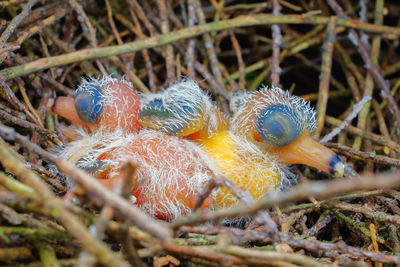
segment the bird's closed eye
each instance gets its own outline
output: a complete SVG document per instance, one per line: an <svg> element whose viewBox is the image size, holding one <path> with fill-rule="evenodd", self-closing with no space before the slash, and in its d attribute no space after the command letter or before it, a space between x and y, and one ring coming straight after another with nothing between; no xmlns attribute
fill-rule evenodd
<svg viewBox="0 0 400 267"><path fill-rule="evenodd" d="M289 106L281 104L269 106L262 111L258 118L257 125L257 129L258 133L264 142L268 144L269 146L278 148L283 147L288 145L298 138L301 132L301 127L299 123L300 119L298 114Z"/></svg>
<svg viewBox="0 0 400 267"><path fill-rule="evenodd" d="M88 123L94 123L98 121L102 113L103 107L103 95L101 89L101 87L95 84L88 84L85 88L81 88L76 91L74 98L75 106L79 117L83 122Z"/></svg>

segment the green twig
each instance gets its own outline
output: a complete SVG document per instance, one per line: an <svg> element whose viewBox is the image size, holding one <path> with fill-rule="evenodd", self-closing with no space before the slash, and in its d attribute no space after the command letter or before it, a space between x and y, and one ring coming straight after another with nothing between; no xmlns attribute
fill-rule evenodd
<svg viewBox="0 0 400 267"><path fill-rule="evenodd" d="M316 137L319 137L324 126L326 111L327 107L329 87L330 83L329 84L331 74L332 58L333 54L334 42L336 38L336 22L337 18L334 16L332 16L329 21L327 28L327 33L322 49L322 59L320 79L318 99L317 106L317 122Z"/></svg>
<svg viewBox="0 0 400 267"><path fill-rule="evenodd" d="M43 267L59 267L61 266L57 259L57 258L53 249L48 242L40 241L35 245L38 247L40 257L42 264Z"/></svg>
<svg viewBox="0 0 400 267"><path fill-rule="evenodd" d="M101 58L135 52L144 49L154 48L166 44L200 35L205 33L240 27L271 24L327 24L330 17L316 16L308 17L304 18L300 15L286 15L276 16L264 14L247 16L241 16L233 19L210 23L183 29L166 34L163 34L121 45L98 48L85 49L78 51L48 58L44 58L25 64L1 70L0 76L8 80L24 75L53 67L65 65L85 60ZM379 26L372 24L364 23L354 20L343 19L337 18L337 26L343 26L351 28L358 29L374 33L385 33L395 35L400 35L400 27Z"/></svg>

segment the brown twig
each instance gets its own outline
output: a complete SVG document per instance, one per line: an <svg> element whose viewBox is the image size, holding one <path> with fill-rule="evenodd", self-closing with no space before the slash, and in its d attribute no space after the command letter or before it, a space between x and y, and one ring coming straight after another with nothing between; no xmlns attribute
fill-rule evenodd
<svg viewBox="0 0 400 267"><path fill-rule="evenodd" d="M224 248L223 251L228 254L242 257L247 258L259 259L268 260L272 262L276 261L279 262L287 262L302 266L307 266L320 267L324 266L328 267L334 265L328 264L324 264L319 262L315 260L310 257L304 255L292 253L284 253L272 251L264 251L253 249L244 248L237 246L233 246L231 245Z"/></svg>
<svg viewBox="0 0 400 267"><path fill-rule="evenodd" d="M388 82L384 80L383 76L381 75L377 66L370 57L368 49L361 40L358 35L356 31L350 28L350 35L351 33L350 40L354 39L355 44L358 48L360 50L360 54L365 63L366 68L380 87L382 91L381 92L382 97L386 99L390 105L393 110L396 119L396 123L397 127L400 127L400 111L396 102L391 94L390 89ZM335 0L329 0L328 2L338 15L342 17L345 17L344 13L341 7L337 4ZM382 21L383 15L382 10L379 15L381 18Z"/></svg>
<svg viewBox="0 0 400 267"><path fill-rule="evenodd" d="M390 147L392 149L397 150L395 151L400 151L400 145L397 143L393 141L389 140L384 140L386 139L382 136L366 131L364 131L358 128L351 125L347 125L344 129L346 131L355 135L358 135L373 141L379 144ZM325 121L329 124L336 126L340 126L342 122L342 121L339 120L333 117L327 116Z"/></svg>
<svg viewBox="0 0 400 267"><path fill-rule="evenodd" d="M153 71L153 67L149 54L147 50L142 50L142 54L143 58L145 61L146 68L149 81L149 84L151 92L155 92L156 90L156 79L155 75ZM145 38L145 35L143 34L141 26L135 14L131 8L130 9L130 13L133 20L136 26L137 32L138 30L138 34L141 38Z"/></svg>
<svg viewBox="0 0 400 267"><path fill-rule="evenodd" d="M47 186L39 177L26 167L24 163L20 161L12 155L6 147L5 142L0 138L1 145L0 146L0 161L2 162L3 166L9 169L19 178L38 192L41 192L42 201L47 204L53 206L53 216L61 220L64 225L75 238L79 240L83 247L88 251L96 255L100 262L108 266L114 266L115 262L121 266L127 266L118 255L110 251L106 245L98 240L92 237L85 227L81 224L77 218L72 215L69 211L67 211L62 202L54 196Z"/></svg>
<svg viewBox="0 0 400 267"><path fill-rule="evenodd" d="M329 210L325 212L321 215L321 216L317 223L310 228L308 230L306 234L308 236L315 236L321 229L325 227L332 221L333 217L330 211Z"/></svg>
<svg viewBox="0 0 400 267"><path fill-rule="evenodd" d="M276 23L286 23L301 24L305 23L326 24L329 19L325 17L307 17L284 15L278 17L262 14L251 16L243 16L236 18L215 23L210 23L176 31L168 34L151 37L146 39L124 44L125 45L99 48L84 49L79 51L49 58L40 59L29 63L1 70L0 76L7 80L40 70L86 60L129 53L147 48L152 48L183 39L188 38L212 31L228 29L235 27L240 27ZM383 33L387 33L400 35L400 29L386 26L371 26L370 24L362 23L356 21L341 19L337 19L337 25L352 27L372 32Z"/></svg>
<svg viewBox="0 0 400 267"><path fill-rule="evenodd" d="M93 26L90 22L82 6L75 0L69 0L69 3L73 9L77 12L78 16L78 20L81 22L83 30L87 29L88 33L87 38L89 41L92 47L96 48L98 46L97 43L96 34L95 30ZM107 75L107 73L104 67L100 61L96 60L97 65L103 75Z"/></svg>
<svg viewBox="0 0 400 267"><path fill-rule="evenodd" d="M312 196L318 199L323 199L338 195L360 190L371 190L379 188L384 189L392 188L400 185L400 177L397 171L390 174L384 174L373 176L366 176L349 179L335 180L327 182L313 182L306 185L298 185L289 190L285 194L275 193L270 193L250 207L246 206L240 206L236 208L219 210L213 213L208 212L194 213L178 220L171 225L175 229L182 225L191 225L207 221L214 221L222 218L249 215L253 214L261 209L284 203L289 203L293 201L298 201Z"/></svg>
<svg viewBox="0 0 400 267"><path fill-rule="evenodd" d="M44 28L54 24L57 20L59 20L64 17L67 12L66 9L58 9L54 14L43 20L41 22L34 26L18 34L18 37L14 43L21 45L25 40L44 29Z"/></svg>
<svg viewBox="0 0 400 267"><path fill-rule="evenodd" d="M279 56L280 52L280 48L282 44L282 38L281 31L278 25L275 24L271 26L272 30L273 45L272 48L273 52L272 53L272 57L271 64L272 68L271 73L271 82L272 86L281 87L279 81L281 72L282 72L281 68L279 66L280 59ZM281 7L278 0L273 0L273 15L278 16L280 15Z"/></svg>
<svg viewBox="0 0 400 267"><path fill-rule="evenodd" d="M341 202L332 202L326 205L332 207L342 210L355 212L363 214L376 221L379 221L391 223L395 224L400 225L400 216L396 215L391 215L384 212L378 211L374 211L367 207L362 205L352 204Z"/></svg>
<svg viewBox="0 0 400 267"><path fill-rule="evenodd" d="M327 256L332 258L336 258L343 254L352 255L358 257L370 259L374 261L395 263L400 262L400 257L395 255L391 255L380 252L373 252L350 246L341 241L333 244L312 239L305 239L287 235L280 233L273 235L268 234L261 231L247 230L210 226L201 226L193 227L184 226L180 227L181 231L199 232L197 233L209 234L226 233L230 238L231 244L240 245L248 244L248 242L260 242L266 244L276 242L284 242L293 247L302 248L315 253L322 253Z"/></svg>
<svg viewBox="0 0 400 267"><path fill-rule="evenodd" d="M210 61L211 68L216 80L216 85L221 94L225 95L227 94L223 94L225 90L224 89L222 76L221 71L219 68L218 60L215 51L213 43L211 37L208 33L203 34L204 41L204 45L207 51L208 56ZM206 24L206 22L204 14L201 8L201 4L199 0L195 0L195 8L197 16L199 20L199 24L202 25Z"/></svg>
<svg viewBox="0 0 400 267"><path fill-rule="evenodd" d="M212 190L218 187L225 187L237 198L246 205L254 205L255 201L248 191L242 188L237 187L235 184L225 178L220 176L221 177L216 177L209 180L203 190L199 192L198 197L194 206L193 210L196 211L202 204L206 198L210 195ZM258 218L261 223L266 225L267 229L273 233L278 231L277 226L270 216L267 211L260 211Z"/></svg>
<svg viewBox="0 0 400 267"><path fill-rule="evenodd" d="M0 85L1 85L4 92L5 92L5 96L9 102L11 104L15 107L24 112L27 116L27 117L33 121L35 121L35 117L29 112L26 106L19 101L19 100L12 91L8 84L7 83L4 79L0 77Z"/></svg>
<svg viewBox="0 0 400 267"><path fill-rule="evenodd" d="M34 5L35 5L40 1L38 0L30 0L23 8L20 14L13 18L12 22L9 25L5 31L1 34L0 39L0 47L3 47L11 35L15 30L20 23L28 16L30 11Z"/></svg>
<svg viewBox="0 0 400 267"><path fill-rule="evenodd" d="M361 151L348 147L347 146L335 143L327 143L326 146L327 146L334 149L338 153L357 159L371 160L376 163L379 164L387 165L391 166L400 167L400 160L379 155L376 154L376 152L365 152Z"/></svg>
<svg viewBox="0 0 400 267"><path fill-rule="evenodd" d="M317 122L316 137L319 137L324 126L325 117L326 113L328 99L329 85L331 74L332 61L333 51L334 42L336 37L336 17L331 17L327 27L327 32L325 40L322 49L322 60L319 90L318 96L317 109Z"/></svg>
<svg viewBox="0 0 400 267"><path fill-rule="evenodd" d="M188 40L187 51L185 55L185 59L187 67L188 77L189 79L193 79L195 74L194 71L195 71L194 67L195 59L195 39L192 38ZM191 27L195 25L196 17L195 10L196 0L189 0L187 5L188 13L188 27Z"/></svg>
<svg viewBox="0 0 400 267"><path fill-rule="evenodd" d="M20 260L27 260L32 258L33 256L32 251L30 247L20 246L22 247L2 248L0 250L0 261L5 262L5 261Z"/></svg>
<svg viewBox="0 0 400 267"><path fill-rule="evenodd" d="M399 181L389 183L377 173L382 170L399 168L399 133L392 105L372 90L381 87L363 60L364 52L382 72L393 97L398 103L400 86L398 57L396 50L400 28L392 25L400 5L388 1L378 0L372 5L360 0L358 10L352 1L341 1L348 17L336 16L326 1L300 1L295 5L284 0L234 3L230 1L160 1L152 3L145 1L105 1L106 9L97 1L87 2L71 1L37 4L21 22L15 22L32 0L1 1L0 6L8 6L0 18L0 33L15 27L0 49L0 58L4 58L2 71L0 117L15 129L0 127L0 134L12 136L0 150L6 150L26 165L24 176L12 176L15 170L9 160L0 173L1 238L11 247L23 252L17 257L3 248L5 259L20 266L63 265L92 266L105 263L93 249L99 244L120 251L125 264L138 265L145 263L219 266L232 264L280 266L302 266L330 264L344 266L363 266L385 262L398 263L400 248L398 239L400 194L397 188ZM138 187L131 171L119 173L124 177L122 197L125 202L97 187L96 182L67 162L61 161L39 148L53 149L53 142L62 145L51 131L57 128L58 118L45 111L47 99L59 94L71 96L81 76L97 76L101 73L95 63L100 59L103 68L117 78L124 74L134 85L135 89L145 93L159 91L164 81L179 80L183 74L195 80L207 91L222 111L234 116L229 109L230 92L242 89L257 90L261 84L278 81L292 93L314 101L330 86L327 95L325 125L339 126L342 122L345 127L323 130L331 137L339 133L337 146L346 155L348 168L360 173L370 172L377 181L364 174L361 178L315 183L309 179L321 180L325 175L303 166L298 171L300 186L277 193L269 192L262 201L254 202L248 194L228 181L215 177L199 197L197 207L209 196L214 187L222 186L236 196L238 204L230 210L205 208L168 226L146 217L138 223L154 225L150 228L134 226L142 213L136 209L131 189ZM64 176L71 176L87 197L102 205L101 212L91 205L85 210L54 196L47 201L48 192L62 196L67 189ZM225 216L236 218L246 216L245 230L209 225L208 220L226 221ZM59 212L56 205L61 205L75 218L82 222L83 234L78 231ZM32 174L39 175L42 182L46 183L45 201L39 189L19 182L32 179ZM366 49L351 46L346 35L350 29L356 30ZM371 96L373 110L366 106L358 123L350 121L358 114L352 111L369 99L362 96ZM335 51L328 58L326 50L320 51L332 40L325 40L327 33L338 36L333 43ZM179 225L188 222L175 233L180 237L161 241L158 237L156 228L169 237ZM99 243L92 246L84 239L89 229ZM380 188L380 184L395 188L370 191L352 191L367 188ZM24 259L24 248L37 250ZM55 160L66 173L59 171L49 158ZM325 82L318 88L318 73ZM333 65L327 69L326 58L332 60ZM219 70L222 80L218 79L214 69ZM281 5L280 13L271 11ZM367 39L373 40L370 51ZM379 46L379 40L385 40L385 45ZM172 58L166 47L173 49ZM354 142L357 150L350 150ZM263 212L268 218L259 217ZM279 28L280 38L275 35ZM203 226L188 226L198 223Z"/></svg>
<svg viewBox="0 0 400 267"><path fill-rule="evenodd" d="M20 143L31 151L32 151L49 160L53 161L63 173L67 174L71 179L85 187L87 191L95 196L103 203L107 203L120 213L125 215L126 219L140 226L161 239L168 239L171 235L169 229L164 226L163 224L152 219L137 207L133 206L128 202L122 198L105 189L96 179L87 174L83 171L78 169L69 162L63 160L32 143L23 136L17 133L12 129L3 125L0 125L0 135L7 140L14 140Z"/></svg>
<svg viewBox="0 0 400 267"><path fill-rule="evenodd" d="M175 80L174 54L172 44L168 44L165 49L166 57L165 55L167 73L166 86L170 86ZM169 24L167 14L166 4L165 0L157 0L157 3L161 21L161 30L163 34L168 34L169 32Z"/></svg>

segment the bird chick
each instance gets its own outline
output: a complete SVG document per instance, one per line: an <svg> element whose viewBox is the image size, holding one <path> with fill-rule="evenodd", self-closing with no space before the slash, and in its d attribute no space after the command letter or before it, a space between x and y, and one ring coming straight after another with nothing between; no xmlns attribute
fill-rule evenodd
<svg viewBox="0 0 400 267"><path fill-rule="evenodd" d="M340 176L343 173L340 162L335 154L328 149L314 141L311 136L315 128L315 113L306 102L277 88L263 89L256 93L243 95L239 101L235 101L236 111L230 121L213 103L209 96L193 81L185 81L178 83L157 94L142 95L140 101L136 93L129 83L110 78L84 80L76 92L74 98L62 97L56 99L51 107L53 112L70 120L74 124L63 129L63 133L69 135L70 142L59 152L63 158L74 162L77 166L90 172L109 188L114 190L121 187L123 178L122 167L126 161L134 161L138 166L133 181L132 195L136 197L137 205L155 217L170 221L190 212L198 193L212 176L223 175L238 186L247 189L254 198L258 199L272 190L277 190L290 182L290 175L284 164L303 163ZM209 207L212 203L213 208L227 207L237 203L235 197L226 189L222 188L213 193L205 202L201 208Z"/></svg>
<svg viewBox="0 0 400 267"><path fill-rule="evenodd" d="M90 133L98 130L111 132L115 129L120 128L127 132L137 132L141 127L137 119L137 114L140 107L138 95L128 82L110 77L104 77L101 79L83 79L75 93L74 97L58 97L49 103L49 110L67 119L73 123L73 127L65 127L61 128L61 132L67 136L71 140L79 138L77 130L77 127L81 127Z"/></svg>
<svg viewBox="0 0 400 267"><path fill-rule="evenodd" d="M115 192L120 192L124 182L123 166L128 161L134 162L137 166L132 182L133 183L132 194L136 199L135 204L149 214L159 219L170 221L189 213L194 206L199 190L204 187L209 179L213 166L202 150L192 142L154 130L144 129L137 133L128 133L116 128L114 132L103 132L97 131L90 134L84 132L80 138L65 145L59 154L62 158L73 162L80 168L89 172L101 182L106 187ZM209 196L201 208L209 207L212 202L213 196Z"/></svg>
<svg viewBox="0 0 400 267"><path fill-rule="evenodd" d="M141 125L146 127L164 132L172 135L184 137L191 140L205 139L219 130L225 130L229 128L229 122L223 114L212 102L209 97L198 85L195 81L185 80L184 82L178 83L158 93L143 95L141 99L141 108L138 114L138 119Z"/></svg>
<svg viewBox="0 0 400 267"><path fill-rule="evenodd" d="M198 146L190 141L158 131L147 129L142 129L137 120L137 113L139 109L139 100L135 91L129 83L107 77L99 80L95 79L84 80L75 93L74 98L60 97L55 100L51 106L53 112L71 121L73 125L63 128L64 133L71 137L69 142L59 149L59 155L95 176L103 185L112 190L120 190L124 178L122 168L127 161L131 161L138 165L137 170L132 180L133 185L132 195L136 197L136 205L155 217L170 221L184 214L188 214L193 207L199 190L203 188L214 168L212 163ZM212 195L204 203L202 208L207 207L212 203ZM70 191L67 195L70 197L74 195Z"/></svg>
<svg viewBox="0 0 400 267"><path fill-rule="evenodd" d="M232 121L232 131L236 134L244 137L253 143L262 150L277 156L279 162L286 164L304 164L334 175L340 178L344 173L344 165L333 151L313 140L312 136L316 128L315 110L311 108L309 103L301 98L296 96L290 95L289 92L276 87L270 88L262 88L257 92L243 96L246 101L239 101L243 104L237 106Z"/></svg>
<svg viewBox="0 0 400 267"><path fill-rule="evenodd" d="M311 109L308 103L278 88L262 88L259 92L252 94L245 94L239 99L235 100L236 111L229 122L219 110L215 107L207 94L193 81L185 81L178 83L158 94L147 96L138 114L138 118L141 125L165 132L169 134L183 136L194 141L202 148L224 176L238 186L247 189L253 197L257 199L267 194L269 190L275 190L290 182L290 174L282 164L305 164L338 176L342 176L344 167L335 153L312 139L311 135L315 129L315 111ZM236 203L235 198L225 189L220 189L214 202L216 207L225 207ZM189 132L185 127L191 128Z"/></svg>

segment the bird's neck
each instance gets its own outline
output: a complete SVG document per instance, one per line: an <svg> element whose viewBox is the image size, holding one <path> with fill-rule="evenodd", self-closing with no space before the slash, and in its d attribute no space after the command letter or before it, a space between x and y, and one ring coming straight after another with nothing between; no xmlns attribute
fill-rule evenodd
<svg viewBox="0 0 400 267"><path fill-rule="evenodd" d="M237 186L248 190L253 197L257 199L263 196L271 189L277 189L281 176L281 174L275 161L275 158L263 153L255 146L246 140L236 136L228 131L218 131L208 138L199 140L198 142L210 159L214 162L215 166L222 175ZM220 189L214 202L217 207L225 207L233 205L237 202L236 198L226 189Z"/></svg>

